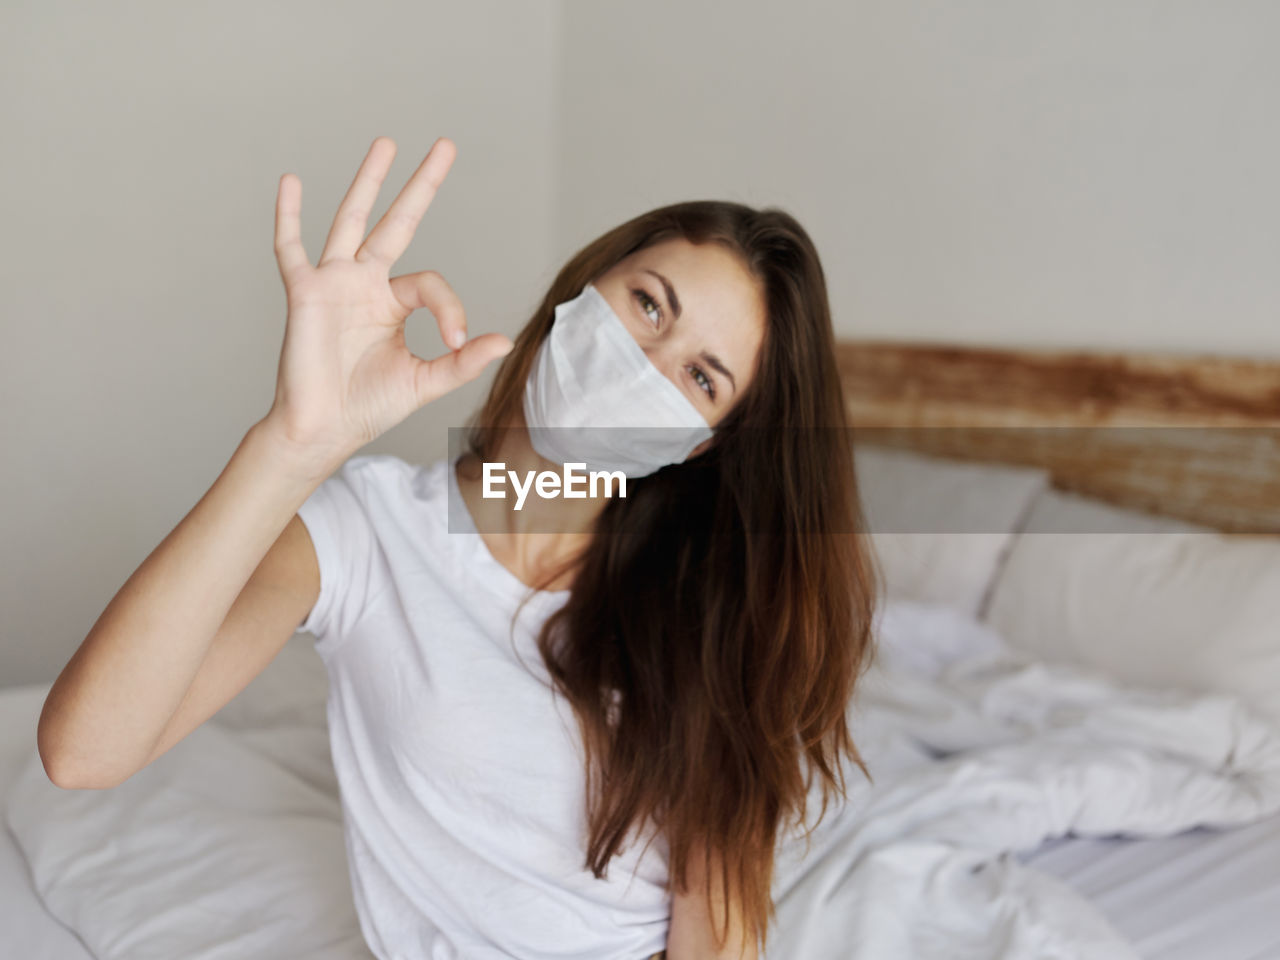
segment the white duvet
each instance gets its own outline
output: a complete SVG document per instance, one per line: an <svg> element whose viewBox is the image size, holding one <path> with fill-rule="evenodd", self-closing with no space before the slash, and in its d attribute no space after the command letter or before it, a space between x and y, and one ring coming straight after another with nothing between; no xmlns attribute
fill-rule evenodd
<svg viewBox="0 0 1280 960"><path fill-rule="evenodd" d="M862 960L1132 958L1135 954L1094 907L1055 879L1020 864L1015 856L1063 834L1161 836L1200 826L1234 827L1280 811L1280 735L1233 700L1127 689L1081 672L1020 661L988 628L949 608L894 602L880 611L880 652L850 710L855 736L875 782L870 786L855 767L847 771L851 802L827 813L808 845L792 835L780 844L775 889L777 916L766 957L772 960ZM62 791L49 784L34 753L9 797L8 820L43 901L100 958L368 958L350 900L338 802L324 733L324 668L298 637L253 685L210 722L120 787L109 791Z"/></svg>
<svg viewBox="0 0 1280 960"><path fill-rule="evenodd" d="M880 612L880 654L851 711L856 737L876 783L852 780L851 802L819 826L806 857L802 841L788 840L780 853L777 885L778 929L769 957L856 960L1002 958L1108 960L1138 956L1095 908L1052 877L1021 865L1014 856L1063 835L1156 837L1200 826L1231 827L1280 811L1280 733L1233 699L1123 688L1085 672L1024 661L1010 651L989 628L945 608L893 603Z"/></svg>

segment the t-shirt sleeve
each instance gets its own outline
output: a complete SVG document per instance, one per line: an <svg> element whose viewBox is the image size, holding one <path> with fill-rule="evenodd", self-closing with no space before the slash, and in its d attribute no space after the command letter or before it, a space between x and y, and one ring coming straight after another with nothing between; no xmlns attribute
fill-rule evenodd
<svg viewBox="0 0 1280 960"><path fill-rule="evenodd" d="M360 616L369 597L373 577L377 543L370 512L370 471L374 456L351 457L313 491L296 511L312 540L320 575L320 589L315 605L296 630L309 632L316 637L316 649L323 655L347 634Z"/></svg>

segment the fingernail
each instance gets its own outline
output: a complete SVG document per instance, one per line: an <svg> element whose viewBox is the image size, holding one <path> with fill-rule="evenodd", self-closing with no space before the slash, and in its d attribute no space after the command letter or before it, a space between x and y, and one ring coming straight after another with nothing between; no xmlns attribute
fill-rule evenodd
<svg viewBox="0 0 1280 960"><path fill-rule="evenodd" d="M464 332L460 330L456 330L451 333L449 338L450 346L454 349L460 349L466 341L466 337Z"/></svg>

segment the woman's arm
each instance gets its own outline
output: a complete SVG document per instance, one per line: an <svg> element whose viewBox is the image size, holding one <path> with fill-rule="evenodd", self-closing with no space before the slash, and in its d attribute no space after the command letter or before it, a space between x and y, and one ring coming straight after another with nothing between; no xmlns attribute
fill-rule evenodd
<svg viewBox="0 0 1280 960"><path fill-rule="evenodd" d="M65 787L110 787L130 776L208 716L264 666L302 621L319 591L318 570L296 511L318 485L353 453L430 401L477 377L488 363L513 347L508 338L492 333L467 340L463 304L435 270L389 277L454 160L456 146L440 137L367 238L367 219L396 152L393 140L377 137L339 208L317 265L312 267L300 238L301 182L291 173L279 179L274 247L289 306L274 398L270 412L251 429L211 488L121 587L52 686L38 725L36 746L52 782ZM407 317L418 308L428 307L451 351L431 361L410 353L403 337Z"/></svg>
<svg viewBox="0 0 1280 960"><path fill-rule="evenodd" d="M703 851L695 849L690 858L689 890L673 892L671 919L666 952L667 960L759 960L755 939L745 933L742 910L736 902L729 906L729 928L721 949L717 950L715 933L722 931L724 920L724 898L718 861L713 857L710 881L706 875ZM709 911L707 891L709 881L712 885L712 907Z"/></svg>
<svg viewBox="0 0 1280 960"><path fill-rule="evenodd" d="M318 572L302 561L306 540L290 537L292 565L263 561L297 510L330 468L293 455L265 419L252 427L210 489L121 587L49 690L38 725L36 744L49 778L63 788L109 788L126 779L174 742L164 735L176 713L182 713L184 736L259 672L295 630L318 592ZM196 704L189 695L197 675L204 677ZM218 678L212 679L205 660L216 653ZM273 556L284 559L279 545Z"/></svg>

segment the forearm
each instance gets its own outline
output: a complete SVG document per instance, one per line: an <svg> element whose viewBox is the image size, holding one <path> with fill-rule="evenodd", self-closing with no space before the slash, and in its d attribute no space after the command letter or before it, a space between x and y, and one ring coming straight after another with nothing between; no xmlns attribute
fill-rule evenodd
<svg viewBox="0 0 1280 960"><path fill-rule="evenodd" d="M323 464L282 441L274 426L264 419L251 428L209 490L131 575L106 607L50 689L39 723L37 744L46 769L58 782L94 784L117 783L142 765L185 695L229 609L281 531L325 475Z"/></svg>

